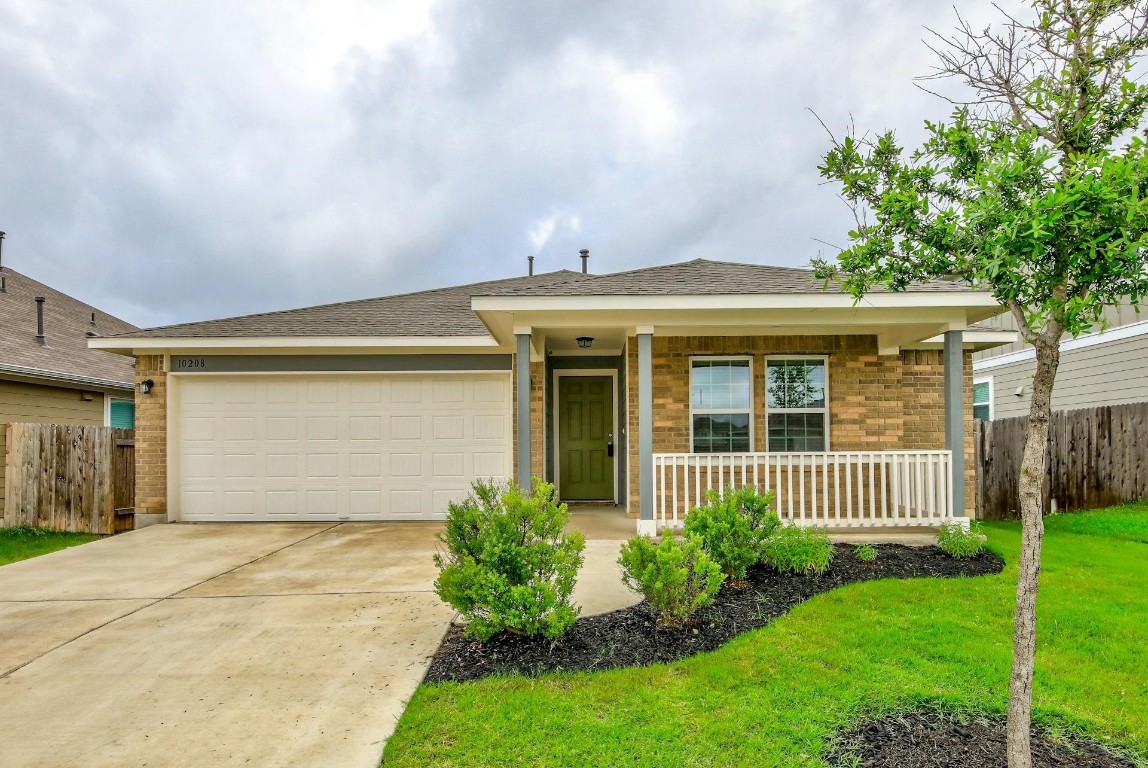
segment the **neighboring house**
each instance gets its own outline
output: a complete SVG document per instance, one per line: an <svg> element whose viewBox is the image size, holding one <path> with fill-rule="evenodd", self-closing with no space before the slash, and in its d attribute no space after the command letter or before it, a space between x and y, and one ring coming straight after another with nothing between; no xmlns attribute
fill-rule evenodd
<svg viewBox="0 0 1148 768"><path fill-rule="evenodd" d="M0 517L5 504L4 459L6 452L6 423L13 422L124 426L134 426L134 369L132 360L88 347L90 337L137 331L134 326L34 280L5 266L0 268Z"/></svg>
<svg viewBox="0 0 1148 768"><path fill-rule="evenodd" d="M136 381L151 386L137 403L137 521L190 521L439 519L475 478L548 479L565 502L619 503L647 530L676 522L707 488L749 483L775 489L783 515L837 527L934 524L972 510L971 353L1013 339L1015 334L965 329L1002 311L990 295L948 282L912 286L906 293L873 293L857 304L848 295L824 289L808 270L699 260L613 274L557 272L359 301L165 327L91 340L92 347L137 357Z"/></svg>
<svg viewBox="0 0 1148 768"><path fill-rule="evenodd" d="M1132 305L1126 304L1105 309L1107 329L1075 338L1066 335L1061 344L1061 358L1052 398L1052 409L1063 410L1148 401L1148 316L1141 316ZM988 420L1028 415L1031 399L1031 384L1035 369L1035 353L1030 345L1018 340L1010 344L979 352L974 357L974 413L976 418ZM1011 313L1004 313L985 323L999 330L1016 332L1017 326Z"/></svg>

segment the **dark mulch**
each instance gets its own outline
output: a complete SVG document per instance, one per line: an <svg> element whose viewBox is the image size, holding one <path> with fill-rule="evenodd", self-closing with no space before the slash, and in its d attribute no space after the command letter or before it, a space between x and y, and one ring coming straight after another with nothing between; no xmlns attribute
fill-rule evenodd
<svg viewBox="0 0 1148 768"><path fill-rule="evenodd" d="M692 626L681 628L657 628L657 612L644 603L610 613L580 618L559 641L503 633L481 644L465 637L461 624L452 625L435 655L425 678L427 682L462 681L506 674L532 676L555 671L593 671L671 662L718 648L736 636L764 626L810 597L849 583L886 578L978 576L999 573L1005 564L997 554L986 551L974 558L956 560L935 547L911 547L900 545L878 545L879 558L873 564L857 561L851 545L838 544L829 570L821 576L784 575L763 567L750 571L748 587L737 589L723 587L712 604L698 613Z"/></svg>
<svg viewBox="0 0 1148 768"><path fill-rule="evenodd" d="M964 722L939 712L916 711L891 715L862 723L839 735L836 744L828 758L831 765L853 768L1004 768L1006 764L1006 730L1004 719L974 719ZM1033 760L1035 768L1135 768L1135 763L1096 744L1078 740L1068 741L1054 740L1034 729L1032 733Z"/></svg>

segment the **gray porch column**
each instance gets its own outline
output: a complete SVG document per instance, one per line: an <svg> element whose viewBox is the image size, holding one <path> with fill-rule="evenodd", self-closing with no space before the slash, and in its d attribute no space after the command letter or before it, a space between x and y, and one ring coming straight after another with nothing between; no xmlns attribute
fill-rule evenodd
<svg viewBox="0 0 1148 768"><path fill-rule="evenodd" d="M531 484L531 428L530 359L531 333L516 333L516 381L517 389L516 402L517 434L516 481L523 489L529 489Z"/></svg>
<svg viewBox="0 0 1148 768"><path fill-rule="evenodd" d="M656 533L656 524L654 520L653 487L654 483L653 462L653 427L652 358L652 333L637 333L638 355L638 442L639 464L639 533Z"/></svg>
<svg viewBox="0 0 1148 768"><path fill-rule="evenodd" d="M964 365L963 346L963 331L957 330L944 332L944 401L945 443L946 450L951 451L951 474L953 509L954 518L965 518L965 426L963 400Z"/></svg>

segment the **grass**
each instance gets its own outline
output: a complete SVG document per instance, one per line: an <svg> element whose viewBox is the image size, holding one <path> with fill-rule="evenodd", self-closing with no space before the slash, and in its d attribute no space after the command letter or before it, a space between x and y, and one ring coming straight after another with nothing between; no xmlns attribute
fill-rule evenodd
<svg viewBox="0 0 1148 768"><path fill-rule="evenodd" d="M0 566L89 542L102 537L92 534L57 532L25 527L0 528Z"/></svg>
<svg viewBox="0 0 1148 768"><path fill-rule="evenodd" d="M884 713L924 703L960 712L1003 713L1006 706L1019 535L1018 523L987 523L988 544L1009 561L1001 576L951 580L882 581L851 585L815 598L763 629L744 635L720 650L671 665L599 673L557 674L538 679L508 678L424 686L417 691L386 748L385 766L549 766L621 765L638 766L824 766L821 756L834 732L862 715ZM1148 548L1107 532L1136 530L1148 517L1143 508L1129 520L1108 510L1074 516L1071 532L1055 521L1046 537L1039 608L1035 712L1037 722L1056 731L1079 731L1123 745L1143 761L1148 754Z"/></svg>
<svg viewBox="0 0 1148 768"><path fill-rule="evenodd" d="M1109 538L1148 543L1148 501L1140 501L1083 513L1064 513L1045 517L1046 530L1050 532L1061 532L1103 536Z"/></svg>

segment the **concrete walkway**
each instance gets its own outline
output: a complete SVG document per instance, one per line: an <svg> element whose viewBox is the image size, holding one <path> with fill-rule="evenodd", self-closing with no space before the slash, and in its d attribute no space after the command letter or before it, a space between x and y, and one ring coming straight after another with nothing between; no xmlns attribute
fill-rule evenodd
<svg viewBox="0 0 1148 768"><path fill-rule="evenodd" d="M159 525L0 568L0 762L7 768L66 766L328 766L374 768L405 704L417 686L453 615L432 592L435 524L275 524Z"/></svg>

